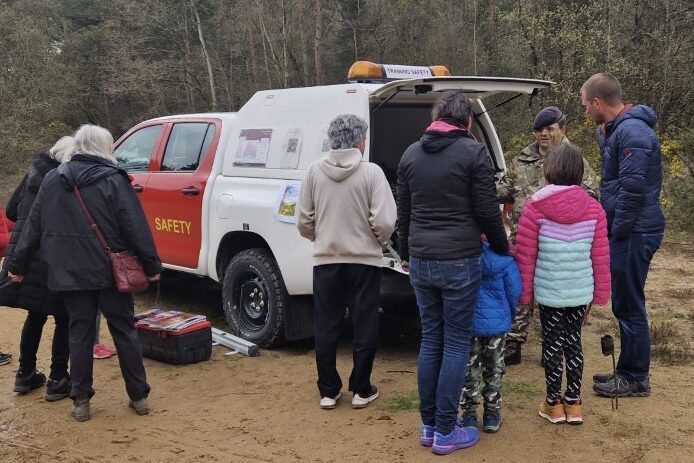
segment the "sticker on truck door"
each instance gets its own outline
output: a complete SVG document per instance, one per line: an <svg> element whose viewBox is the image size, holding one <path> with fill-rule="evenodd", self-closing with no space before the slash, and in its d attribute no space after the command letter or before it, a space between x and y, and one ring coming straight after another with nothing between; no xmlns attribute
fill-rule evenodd
<svg viewBox="0 0 694 463"><path fill-rule="evenodd" d="M272 135L272 129L242 129L240 134L238 148L233 161L234 166L259 167L263 167L266 165L268 156L270 143Z"/></svg>
<svg viewBox="0 0 694 463"><path fill-rule="evenodd" d="M297 181L287 181L281 188L276 202L275 211L275 216L277 220L287 223L296 223L295 215L296 207L298 200L301 186L301 182Z"/></svg>

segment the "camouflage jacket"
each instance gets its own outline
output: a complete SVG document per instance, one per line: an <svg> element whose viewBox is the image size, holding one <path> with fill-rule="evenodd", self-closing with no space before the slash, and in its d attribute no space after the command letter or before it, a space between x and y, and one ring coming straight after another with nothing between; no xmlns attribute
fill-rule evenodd
<svg viewBox="0 0 694 463"><path fill-rule="evenodd" d="M531 196L545 185L545 181L542 172L544 157L539 151L537 141L525 148L507 164L505 174L497 186L497 193L501 203L513 203L513 210L510 214L511 226L511 238L515 243L515 237L520 216L523 206ZM599 194L599 179L584 157L584 172L582 185L590 195L598 200ZM565 136L561 143L571 143Z"/></svg>

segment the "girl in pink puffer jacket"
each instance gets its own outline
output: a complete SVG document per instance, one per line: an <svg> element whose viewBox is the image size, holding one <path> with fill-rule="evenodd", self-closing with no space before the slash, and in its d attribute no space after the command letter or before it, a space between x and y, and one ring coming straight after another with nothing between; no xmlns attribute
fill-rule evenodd
<svg viewBox="0 0 694 463"><path fill-rule="evenodd" d="M544 340L543 349L547 396L540 406L539 414L553 423L568 422L572 424L582 424L580 391L582 382L583 358L581 343L581 326L589 304L605 305L609 299L610 287L609 251L606 216L602 206L580 186L583 173L583 160L576 148L567 144L561 144L549 151L544 162L543 173L548 184L532 196L523 209L519 224L516 243L516 259L520 268L523 284L520 304L538 303ZM561 396L562 366L565 357L567 384L565 395Z"/></svg>

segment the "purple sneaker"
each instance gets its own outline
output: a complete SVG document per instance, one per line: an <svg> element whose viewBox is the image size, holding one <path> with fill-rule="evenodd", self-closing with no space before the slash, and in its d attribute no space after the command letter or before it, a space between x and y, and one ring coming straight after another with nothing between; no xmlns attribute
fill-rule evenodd
<svg viewBox="0 0 694 463"><path fill-rule="evenodd" d="M429 447L433 446L435 432L435 428L436 427L422 424L421 429L420 442L422 446Z"/></svg>
<svg viewBox="0 0 694 463"><path fill-rule="evenodd" d="M448 454L456 450L470 447L476 444L479 439L479 432L476 428L470 427L462 428L455 426L452 432L447 435L443 435L435 431L433 446L432 444L432 452L439 455L443 455Z"/></svg>

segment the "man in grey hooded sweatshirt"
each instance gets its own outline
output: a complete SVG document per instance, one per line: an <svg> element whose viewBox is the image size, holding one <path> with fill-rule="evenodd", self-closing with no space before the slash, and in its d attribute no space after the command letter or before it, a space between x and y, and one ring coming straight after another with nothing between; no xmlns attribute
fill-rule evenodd
<svg viewBox="0 0 694 463"><path fill-rule="evenodd" d="M297 210L297 227L302 236L314 242L314 266L313 279L315 342L321 408L333 409L341 395L342 382L336 367L336 353L346 308L349 307L353 328L353 368L349 381L349 390L353 392L352 408L363 408L378 397L378 388L371 384L370 378L378 340L378 315L383 245L388 241L394 229L396 218L396 206L391 189L381 168L362 159L365 148L368 127L364 120L354 115L340 115L331 122L328 132L332 150L308 168L301 190Z"/></svg>

